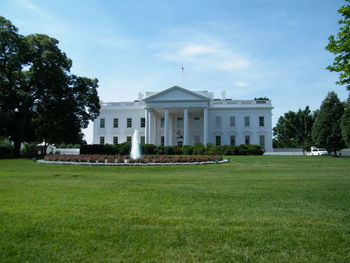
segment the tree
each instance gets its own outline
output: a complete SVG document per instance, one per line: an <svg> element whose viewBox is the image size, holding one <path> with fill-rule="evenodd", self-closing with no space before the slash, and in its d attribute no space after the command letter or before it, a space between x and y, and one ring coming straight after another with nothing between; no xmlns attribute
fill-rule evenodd
<svg viewBox="0 0 350 263"><path fill-rule="evenodd" d="M44 141L50 143L78 143L82 141L81 128L86 128L89 120L93 120L98 116L100 107L97 91L98 85L97 79L92 79L76 76L70 73L72 62L58 47L58 40L42 34L31 35L24 37L18 34L17 28L4 18L0 17L0 95L0 135L10 137L14 142L14 154L18 156L20 143L26 140Z"/></svg>
<svg viewBox="0 0 350 263"><path fill-rule="evenodd" d="M332 65L326 67L331 71L340 72L339 79L340 80L336 83L340 85L346 85L347 90L350 90L350 64L349 60L350 56L350 44L349 46L350 38L350 5L348 4L341 7L338 11L344 18L338 21L341 26L338 33L336 37L333 35L330 36L328 45L326 47L327 50L335 54L336 56ZM346 0L348 3L350 0Z"/></svg>
<svg viewBox="0 0 350 263"><path fill-rule="evenodd" d="M314 120L314 116L312 115L310 110L308 106L303 110L299 109L298 112L289 111L279 118L276 127L274 127L273 132L276 137L274 142L277 147L286 147L291 148L298 147L302 147L303 151L312 145L312 135L311 133Z"/></svg>
<svg viewBox="0 0 350 263"><path fill-rule="evenodd" d="M335 155L337 155L337 151L342 149L345 145L342 138L341 127L341 119L344 112L344 105L339 99L335 92L329 92L327 96L322 103L317 115L313 126L312 133L313 138L316 145L324 148L330 152L334 152Z"/></svg>
<svg viewBox="0 0 350 263"><path fill-rule="evenodd" d="M344 113L341 120L341 124L342 136L344 141L348 148L349 146L350 148L350 99L349 97L346 103L345 102Z"/></svg>
<svg viewBox="0 0 350 263"><path fill-rule="evenodd" d="M36 116L35 120L37 138L48 143L79 143L83 140L80 135L81 128L86 128L89 121L98 117L100 105L97 92L98 80L81 77L70 74L70 70L72 62L58 47L58 41L45 35L38 34L25 37L29 44L32 63L29 72L32 78L36 93L36 102L35 100Z"/></svg>
<svg viewBox="0 0 350 263"><path fill-rule="evenodd" d="M18 29L10 23L11 22L0 16L0 135L10 138L14 143L14 154L19 155L21 142L25 140L32 139L33 132L32 132L31 120L33 116L33 90L30 84L30 76L22 69L29 64L28 53L28 47L26 42L22 36L18 34Z"/></svg>

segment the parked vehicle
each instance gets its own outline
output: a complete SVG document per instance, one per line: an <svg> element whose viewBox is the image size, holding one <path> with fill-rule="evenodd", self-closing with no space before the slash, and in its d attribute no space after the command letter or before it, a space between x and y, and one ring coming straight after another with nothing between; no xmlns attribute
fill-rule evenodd
<svg viewBox="0 0 350 263"><path fill-rule="evenodd" d="M307 154L313 156L322 156L329 155L329 153L323 148L321 148L311 147L311 151Z"/></svg>

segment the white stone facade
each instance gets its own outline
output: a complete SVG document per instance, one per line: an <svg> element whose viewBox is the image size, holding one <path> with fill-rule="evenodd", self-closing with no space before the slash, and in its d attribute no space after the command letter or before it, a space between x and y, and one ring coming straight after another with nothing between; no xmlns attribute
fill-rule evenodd
<svg viewBox="0 0 350 263"><path fill-rule="evenodd" d="M194 145L197 141L204 144L225 145L254 144L261 145L267 152L272 151L272 108L270 100L247 100L213 99L213 94L206 91L195 92L176 86L157 93L147 92L145 98L140 97L138 101L132 102L102 103L99 117L94 121L93 144L106 144L121 143L131 139L136 128L139 132L142 142L160 145Z"/></svg>

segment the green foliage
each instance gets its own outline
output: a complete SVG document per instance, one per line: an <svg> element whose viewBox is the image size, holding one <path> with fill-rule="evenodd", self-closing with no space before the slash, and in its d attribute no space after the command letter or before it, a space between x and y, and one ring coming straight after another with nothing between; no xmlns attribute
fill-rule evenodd
<svg viewBox="0 0 350 263"><path fill-rule="evenodd" d="M340 85L346 85L347 90L350 90L350 65L349 61L350 51L350 47L349 43L350 39L350 8L349 4L343 6L337 11L342 15L343 19L339 20L340 28L338 33L336 37L333 35L330 36L328 46L327 44L326 49L336 55L332 65L328 66L328 69L331 71L339 72L339 81L336 83ZM347 3L350 0L346 0Z"/></svg>
<svg viewBox="0 0 350 263"><path fill-rule="evenodd" d="M141 145L141 150L142 154L148 155L152 155L156 154L156 150L157 146L152 144L145 144Z"/></svg>
<svg viewBox="0 0 350 263"><path fill-rule="evenodd" d="M103 145L98 144L90 145L81 145L80 150L80 154L87 154L91 155L95 154L110 155L126 155L130 153L131 147L131 143L129 142L123 142L125 143L110 145L109 144Z"/></svg>
<svg viewBox="0 0 350 263"><path fill-rule="evenodd" d="M312 145L312 128L314 121L314 115L312 115L310 110L308 106L303 110L299 109L298 112L289 111L280 117L276 125L273 129L273 133L275 137L274 142L274 146L278 148L293 148L300 147L304 149L304 150Z"/></svg>
<svg viewBox="0 0 350 263"><path fill-rule="evenodd" d="M79 148L82 146L79 144L70 144L60 143L62 144L58 144L57 143L56 148Z"/></svg>
<svg viewBox="0 0 350 263"><path fill-rule="evenodd" d="M8 156L12 153L13 149L13 146L11 142L7 139L0 139L0 157L3 156Z"/></svg>
<svg viewBox="0 0 350 263"><path fill-rule="evenodd" d="M72 62L58 46L59 41L46 35L38 34L23 36L18 34L18 30L11 22L0 16L0 127L0 136L9 137L14 143L14 155L19 155L20 144L24 141L44 141L51 144L64 143L83 143L81 129L87 127L89 121L94 119L98 116L100 107L97 92L98 83L97 79L92 79L76 76L70 73Z"/></svg>
<svg viewBox="0 0 350 263"><path fill-rule="evenodd" d="M341 120L341 123L342 137L348 148L349 147L350 149L350 97L347 102L345 104L344 113Z"/></svg>
<svg viewBox="0 0 350 263"><path fill-rule="evenodd" d="M36 145L38 145L35 143L27 143L23 145L25 146L21 149L21 155L24 157L37 157L38 155L38 150Z"/></svg>
<svg viewBox="0 0 350 263"><path fill-rule="evenodd" d="M342 138L341 125L341 119L343 115L344 111L344 105L339 99L335 92L329 92L327 96L322 103L321 107L317 114L312 130L312 134L314 141L316 145L325 148L329 152L334 152L336 155L336 151L340 150L345 147L344 142Z"/></svg>
<svg viewBox="0 0 350 263"><path fill-rule="evenodd" d="M264 152L262 148L258 145L244 145L232 146L228 145L214 146L209 144L206 148L202 143L196 143L195 146L186 145L181 147L182 146L159 146L148 144L141 145L142 154L147 155L262 155ZM125 143L113 145L82 145L80 149L80 154L86 154L93 155L91 154L114 155L126 155L130 153L131 145L130 141Z"/></svg>
<svg viewBox="0 0 350 263"><path fill-rule="evenodd" d="M195 155L201 155L206 154L206 149L204 145L202 143L198 142L194 145L192 152Z"/></svg>
<svg viewBox="0 0 350 263"><path fill-rule="evenodd" d="M192 155L193 153L193 147L189 145L186 145L182 146L182 154L185 155Z"/></svg>

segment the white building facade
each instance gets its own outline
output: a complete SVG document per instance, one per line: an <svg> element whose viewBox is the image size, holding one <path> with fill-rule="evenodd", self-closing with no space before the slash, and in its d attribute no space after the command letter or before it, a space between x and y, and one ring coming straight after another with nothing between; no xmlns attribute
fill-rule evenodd
<svg viewBox="0 0 350 263"><path fill-rule="evenodd" d="M175 145L193 145L198 142L205 144L226 145L254 144L260 145L268 152L273 151L272 144L272 106L270 100L233 100L224 98L220 99L213 99L213 93L206 91L192 91L175 86L160 92L147 92L145 98L139 95L139 100L132 102L120 102L102 103L99 117L94 121L93 130L93 144L115 144L130 141L135 130L139 132L141 143L170 146Z"/></svg>

